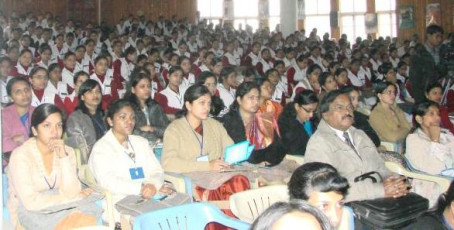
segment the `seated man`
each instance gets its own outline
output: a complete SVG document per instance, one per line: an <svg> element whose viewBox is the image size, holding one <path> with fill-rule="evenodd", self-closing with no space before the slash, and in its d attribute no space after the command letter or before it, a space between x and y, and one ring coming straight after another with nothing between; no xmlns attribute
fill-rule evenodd
<svg viewBox="0 0 454 230"><path fill-rule="evenodd" d="M342 176L346 177L351 187L345 201L350 201L372 199L384 197L398 197L405 196L408 192L408 188L403 177L394 176L388 171L379 155L375 146L368 136L364 132L353 127L353 106L349 97L337 89L328 93L321 102L320 113L322 118L320 122L317 130L309 140L305 155L305 162L321 162L330 164L336 168ZM364 175L370 172L374 172L370 176ZM363 180L360 178L367 178Z"/></svg>

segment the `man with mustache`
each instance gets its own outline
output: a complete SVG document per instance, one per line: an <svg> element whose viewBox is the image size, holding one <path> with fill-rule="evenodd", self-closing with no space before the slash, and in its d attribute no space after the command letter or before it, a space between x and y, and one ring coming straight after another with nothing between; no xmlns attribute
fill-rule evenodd
<svg viewBox="0 0 454 230"><path fill-rule="evenodd" d="M316 132L309 140L306 150L305 157L305 162L321 162L330 164L336 168L340 174L348 179L350 186L349 193L346 198L346 201L364 200L385 197L398 197L405 196L408 192L408 187L405 178L391 174L385 166L384 162L379 155L374 144L368 136L362 131L352 126L354 120L353 113L354 111L352 103L348 95L339 90L335 90L328 93L321 102L320 109L321 120Z"/></svg>

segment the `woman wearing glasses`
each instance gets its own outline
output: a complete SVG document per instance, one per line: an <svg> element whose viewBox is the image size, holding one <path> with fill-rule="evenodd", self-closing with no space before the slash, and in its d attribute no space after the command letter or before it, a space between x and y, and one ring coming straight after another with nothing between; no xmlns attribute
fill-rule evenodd
<svg viewBox="0 0 454 230"><path fill-rule="evenodd" d="M315 131L316 126L313 118L318 106L318 96L311 90L303 90L297 94L292 102L287 104L278 120L279 127L281 134L283 145L287 147L287 153L294 155L304 155L307 143L309 139Z"/></svg>

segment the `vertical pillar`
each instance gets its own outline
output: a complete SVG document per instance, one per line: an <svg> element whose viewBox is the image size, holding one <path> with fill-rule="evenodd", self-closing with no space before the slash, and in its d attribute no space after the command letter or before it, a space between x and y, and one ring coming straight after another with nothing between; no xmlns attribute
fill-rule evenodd
<svg viewBox="0 0 454 230"><path fill-rule="evenodd" d="M298 24L297 4L297 0L280 0L281 7L280 10L280 26L283 36L285 37L295 32L298 28Z"/></svg>

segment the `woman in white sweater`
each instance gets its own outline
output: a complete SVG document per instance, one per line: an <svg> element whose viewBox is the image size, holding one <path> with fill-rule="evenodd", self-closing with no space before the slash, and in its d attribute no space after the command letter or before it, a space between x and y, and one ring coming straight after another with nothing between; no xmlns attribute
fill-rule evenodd
<svg viewBox="0 0 454 230"><path fill-rule="evenodd" d="M439 106L434 102L429 101L420 103L416 106L413 114L416 121L414 132L408 135L406 139L406 156L413 167L421 171L431 174L440 174L443 170L448 169L453 167L454 151L454 137L448 130L440 129L440 123ZM433 204L441 192L433 183L414 180L413 186L416 192L428 198L431 202Z"/></svg>
<svg viewBox="0 0 454 230"><path fill-rule="evenodd" d="M107 123L111 128L94 146L91 153L88 164L98 184L113 193L113 198L114 204L128 195L140 195L145 199L151 198L156 194L171 194L172 190L166 186L163 186L163 171L146 139L140 136L132 135L135 123L135 114L131 103L125 100L119 100L112 103L109 107L107 114ZM117 222L120 218L119 213L115 212L114 217Z"/></svg>

